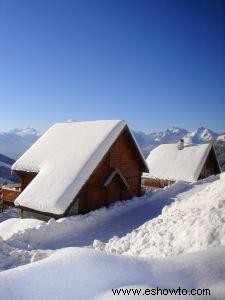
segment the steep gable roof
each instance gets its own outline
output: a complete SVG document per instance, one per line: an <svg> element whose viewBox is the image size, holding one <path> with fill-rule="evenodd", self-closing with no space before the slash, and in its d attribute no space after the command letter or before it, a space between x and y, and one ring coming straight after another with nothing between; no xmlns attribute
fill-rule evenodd
<svg viewBox="0 0 225 300"><path fill-rule="evenodd" d="M12 167L13 170L39 173L14 202L17 205L27 207L34 210L56 214L63 214L74 198L83 186L122 131L127 128L132 135L125 121L113 120L109 121L91 121L83 122L61 123L53 125L28 151L16 161ZM146 169L145 161L137 145L137 150Z"/></svg>
<svg viewBox="0 0 225 300"><path fill-rule="evenodd" d="M152 150L146 160L150 171L150 173L144 173L143 177L156 177L161 179L178 180L182 180L190 182L197 181L200 174L203 166L205 162L212 147L212 144L193 144L185 146L183 150L178 150L177 144L163 144Z"/></svg>

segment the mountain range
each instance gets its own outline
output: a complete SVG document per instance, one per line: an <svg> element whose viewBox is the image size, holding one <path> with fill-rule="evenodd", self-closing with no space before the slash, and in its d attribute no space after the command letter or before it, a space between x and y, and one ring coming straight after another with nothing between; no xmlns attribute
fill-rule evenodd
<svg viewBox="0 0 225 300"><path fill-rule="evenodd" d="M201 127L193 131L188 131L187 129L183 129L178 127L173 127L173 128L162 131L150 133L148 134L140 131L140 132L135 131L133 132L135 137L143 152L145 157L148 155L151 150L161 144L166 143L175 143L179 141L181 139L192 141L194 143L204 143L214 141L218 139L221 135L207 128L203 127Z"/></svg>
<svg viewBox="0 0 225 300"><path fill-rule="evenodd" d="M12 182L18 182L18 177L14 174L11 173L11 166L17 158L19 158L41 135L37 130L30 128L24 129L17 129L11 130L7 132L0 131L0 184L4 184Z"/></svg>
<svg viewBox="0 0 225 300"><path fill-rule="evenodd" d="M25 129L14 129L6 132L0 131L0 153L9 157L16 160L42 135L38 131L32 128L27 128Z"/></svg>
<svg viewBox="0 0 225 300"><path fill-rule="evenodd" d="M162 131L150 133L146 133L141 131L133 131L135 137L142 150L146 156L150 150L163 143L173 143L177 142L181 138L185 139L192 138L193 143L202 143L211 141L216 139L220 137L221 135L207 128L203 127L198 128L197 130L191 131L177 127L173 127L173 128ZM14 129L7 132L0 132L0 153L9 157L16 160L42 135L36 129L30 128L25 129Z"/></svg>
<svg viewBox="0 0 225 300"><path fill-rule="evenodd" d="M142 150L145 157L147 156L152 149L163 143L175 143L180 139L189 140L191 139L193 143L202 143L214 141L221 163L225 170L225 134L219 134L205 127L201 127L193 131L189 131L178 127L173 127L173 128L162 131L150 133L146 133L141 131L132 131L139 145ZM42 134L35 129L31 128L27 128L25 129L14 129L6 132L0 131L0 178L3 172L4 174L4 178L10 178L11 175L10 170L10 165L24 153Z"/></svg>

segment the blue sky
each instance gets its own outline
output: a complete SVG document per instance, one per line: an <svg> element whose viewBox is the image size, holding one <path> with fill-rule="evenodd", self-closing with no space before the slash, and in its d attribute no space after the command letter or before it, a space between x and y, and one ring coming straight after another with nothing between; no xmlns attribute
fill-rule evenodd
<svg viewBox="0 0 225 300"><path fill-rule="evenodd" d="M192 129L205 126L217 131L225 131L225 2L216 0L208 1L160 0L138 1L126 0L88 0L60 1L54 0L22 1L0 0L0 93L1 115L0 129L6 130L16 127L22 128L29 126L42 130L48 128L52 123L65 121L70 118L81 120L108 119L126 119L133 129L151 132L177 126Z"/></svg>

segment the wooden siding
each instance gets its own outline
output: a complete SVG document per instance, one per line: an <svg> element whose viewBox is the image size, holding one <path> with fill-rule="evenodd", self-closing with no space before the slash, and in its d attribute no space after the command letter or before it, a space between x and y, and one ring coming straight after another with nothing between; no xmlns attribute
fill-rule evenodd
<svg viewBox="0 0 225 300"><path fill-rule="evenodd" d="M141 174L143 170L143 167L138 157L136 147L127 130L124 130L113 145L89 179L76 198L79 198L79 213L85 213L91 210L97 209L103 206L108 206L109 204L118 200L125 200L135 196L139 196L141 191ZM119 169L125 178L129 186L129 190L124 190L123 186L115 179L108 188L103 187L103 183L111 168L119 168Z"/></svg>
<svg viewBox="0 0 225 300"><path fill-rule="evenodd" d="M146 178L145 180L144 178L144 185L149 186L151 186L157 188L162 188L169 185L170 184L174 182L175 181L171 181L166 179L150 178Z"/></svg>
<svg viewBox="0 0 225 300"><path fill-rule="evenodd" d="M143 185L148 188L144 189L147 191L145 192L148 192L156 189L163 188L175 182L170 180L165 179L151 178L144 178L143 181Z"/></svg>
<svg viewBox="0 0 225 300"><path fill-rule="evenodd" d="M27 172L17 171L17 175L21 178L21 191L23 191L30 183L35 177L37 174L38 173Z"/></svg>
<svg viewBox="0 0 225 300"><path fill-rule="evenodd" d="M1 197L4 202L14 202L15 200L19 195L20 194L20 190L13 189L7 188L2 188L1 193L2 191L2 193Z"/></svg>
<svg viewBox="0 0 225 300"><path fill-rule="evenodd" d="M213 147L212 147L207 158L203 167L200 174L198 179L203 179L208 177L212 175L215 175L220 173L220 169L218 163L215 152Z"/></svg>

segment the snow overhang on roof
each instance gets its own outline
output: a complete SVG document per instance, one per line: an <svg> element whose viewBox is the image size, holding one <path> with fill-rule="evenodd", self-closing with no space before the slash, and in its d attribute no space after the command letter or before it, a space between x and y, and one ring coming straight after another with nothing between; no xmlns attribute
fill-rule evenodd
<svg viewBox="0 0 225 300"><path fill-rule="evenodd" d="M33 210L59 215L63 214L100 162L121 132L127 127L129 131L132 135L125 121L115 120L108 120L106 121L91 121L83 122L61 123L53 125L50 129L17 160L12 167L13 170L29 172L37 172L38 174L15 201L16 205L29 208ZM146 169L148 169L142 154L137 145L137 150Z"/></svg>
<svg viewBox="0 0 225 300"><path fill-rule="evenodd" d="M193 144L185 146L183 150L178 150L177 144L163 144L152 150L146 160L150 171L149 173L144 173L142 177L155 177L161 179L177 180L181 180L189 182L197 181L203 166L210 151L213 145L209 144Z"/></svg>

